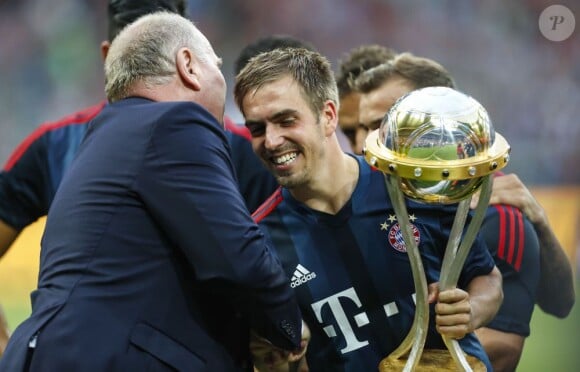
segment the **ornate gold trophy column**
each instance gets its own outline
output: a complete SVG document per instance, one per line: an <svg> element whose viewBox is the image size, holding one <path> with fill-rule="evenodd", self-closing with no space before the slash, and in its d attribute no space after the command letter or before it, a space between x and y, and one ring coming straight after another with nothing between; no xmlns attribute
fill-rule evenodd
<svg viewBox="0 0 580 372"><path fill-rule="evenodd" d="M485 371L485 367L481 361L464 353L455 339L443 338L448 350L423 350L429 322L429 307L427 301L427 283L419 251L409 225L409 218L405 203L405 196L418 202L446 204L459 203L443 261L439 284L441 291L455 287L466 258L483 220L491 192L491 173L504 167L508 163L510 147L502 136L495 132L484 107L472 98L451 88L434 87L416 90L398 100L385 117L379 129L371 133L365 143L365 160L384 173L388 191L400 224L411 266L416 292L416 309L412 328L398 348L380 362L379 371L436 371L440 370ZM481 195L472 219L462 238L472 194L480 189Z"/></svg>

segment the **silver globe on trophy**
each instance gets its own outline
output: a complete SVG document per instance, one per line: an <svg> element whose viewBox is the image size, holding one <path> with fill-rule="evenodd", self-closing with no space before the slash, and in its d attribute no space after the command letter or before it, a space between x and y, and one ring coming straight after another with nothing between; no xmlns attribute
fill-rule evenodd
<svg viewBox="0 0 580 372"><path fill-rule="evenodd" d="M429 322L429 306L427 300L427 283L420 254L409 223L409 217L405 203L405 197L420 202L435 204L458 204L457 210L443 260L439 284L440 291L456 287L460 272L485 215L491 192L491 174L505 167L509 159L510 148L506 140L495 131L485 108L473 98L453 89L444 87L431 87L416 90L399 99L386 115L380 127L368 136L365 143L364 156L369 164L383 172L388 190L406 245L416 290L416 309L411 329L398 348L380 362L379 371L451 370L470 371L486 370L484 364L477 359L464 353L456 340L442 337L448 350L424 350ZM472 194L479 191L480 197L471 220L464 233Z"/></svg>

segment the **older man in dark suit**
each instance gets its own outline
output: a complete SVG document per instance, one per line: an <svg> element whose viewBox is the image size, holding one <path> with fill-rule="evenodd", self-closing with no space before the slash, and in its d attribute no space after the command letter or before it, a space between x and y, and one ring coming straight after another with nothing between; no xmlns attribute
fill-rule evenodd
<svg viewBox="0 0 580 372"><path fill-rule="evenodd" d="M220 68L221 63L206 38L191 22L176 14L157 13L141 18L121 32L112 44L105 63L106 91L110 104L90 123L88 132L56 195L48 216L42 247L38 289L32 293L32 315L16 329L0 362L0 370L19 371L139 371L143 370L234 371L251 367L239 354L247 340L238 333L247 321L256 332L293 357L299 358L303 352L301 315L284 273L249 214L235 183L229 151L222 125L226 87Z"/></svg>

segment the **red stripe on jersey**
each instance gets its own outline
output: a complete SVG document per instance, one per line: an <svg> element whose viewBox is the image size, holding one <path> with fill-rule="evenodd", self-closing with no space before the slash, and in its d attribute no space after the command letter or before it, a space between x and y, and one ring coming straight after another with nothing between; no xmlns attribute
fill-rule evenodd
<svg viewBox="0 0 580 372"><path fill-rule="evenodd" d="M505 252L504 254L505 248L505 230L506 226L505 219L505 212L503 208L500 206L496 205L494 206L498 212L499 218L499 232L498 247L497 251L498 257L503 258L504 258Z"/></svg>
<svg viewBox="0 0 580 372"><path fill-rule="evenodd" d="M224 117L224 125L226 130L247 139L249 142L251 139L251 134L249 130L246 126L242 125L238 125L233 122L229 117Z"/></svg>
<svg viewBox="0 0 580 372"><path fill-rule="evenodd" d="M64 126L80 124L85 124L92 119L102 110L106 103L107 102L101 102L100 104L87 108L73 114L67 116L55 122L49 122L42 124L27 137L15 150L9 158L4 167L4 171L9 171L18 161L32 144L39 138L46 133Z"/></svg>
<svg viewBox="0 0 580 372"><path fill-rule="evenodd" d="M515 212L517 217L518 227L518 252L516 260L514 267L518 271L520 270L523 254L524 249L525 245L524 246L525 241L524 226L522 213L519 209L515 208Z"/></svg>
<svg viewBox="0 0 580 372"><path fill-rule="evenodd" d="M280 204L283 199L281 191L281 187L278 187L270 197L265 201L253 212L252 217L257 224L263 219L279 204Z"/></svg>
<svg viewBox="0 0 580 372"><path fill-rule="evenodd" d="M513 265L515 245L515 239L516 235L515 226L515 219L513 207L509 206L507 208L509 216L509 246L508 253L507 262Z"/></svg>

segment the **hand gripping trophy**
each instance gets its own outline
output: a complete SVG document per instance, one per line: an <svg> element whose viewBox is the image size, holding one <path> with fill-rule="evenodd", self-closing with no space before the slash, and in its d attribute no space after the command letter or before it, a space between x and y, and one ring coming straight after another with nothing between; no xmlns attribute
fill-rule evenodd
<svg viewBox="0 0 580 372"><path fill-rule="evenodd" d="M432 87L416 90L399 99L386 115L379 129L371 133L366 139L364 155L367 162L384 173L388 191L393 204L398 221L406 222L400 224L410 261L416 293L416 309L411 329L398 348L380 362L379 368L380 372L396 370L413 371L419 369L432 371L449 369L467 371L486 370L481 361L464 353L456 340L443 337L447 350L423 350L429 322L429 310L426 277L418 248L409 225L409 218L404 200L405 196L418 202L448 204L459 203L443 260L439 284L440 290L455 288L466 258L483 220L491 192L491 174L505 166L509 159L510 147L504 138L495 131L484 107L471 97L450 88L442 87ZM467 228L464 232L472 194L479 190L481 194L478 204Z"/></svg>

